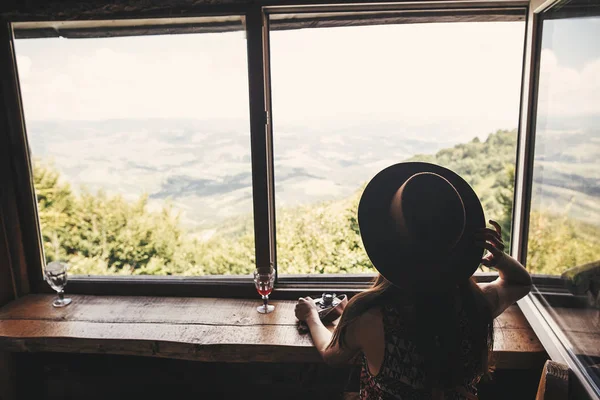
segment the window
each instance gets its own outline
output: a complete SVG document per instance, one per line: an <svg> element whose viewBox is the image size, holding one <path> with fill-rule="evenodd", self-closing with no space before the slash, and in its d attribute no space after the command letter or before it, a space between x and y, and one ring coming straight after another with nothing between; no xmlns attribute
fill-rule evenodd
<svg viewBox="0 0 600 400"><path fill-rule="evenodd" d="M158 29L158 35L118 37L127 21L118 21L100 31L89 29L87 36L77 22L59 24L61 37L16 40L16 53L33 168L46 261L58 259L68 261L73 275L181 275L248 274L254 269L254 248L246 44L242 17L205 17L188 24L186 34L165 34L160 29L164 22L156 19L148 29ZM16 27L20 37L28 37L27 23Z"/></svg>
<svg viewBox="0 0 600 400"><path fill-rule="evenodd" d="M59 33L67 37L35 39L35 25L21 24L16 46L46 260L67 259L74 275L197 275L248 274L255 267L255 234L252 212L252 172L248 110L248 76L242 18L226 17L227 29L212 29L224 20L207 18L186 25L194 33L171 34L160 19L144 25L159 35L135 36L137 24L119 22L99 33L85 33L85 23L62 23ZM373 272L358 233L356 210L361 188L383 167L405 160L424 160L447 166L464 176L480 194L487 217L501 221L509 240L524 22L512 16L511 21L436 23L404 23L392 14L381 20L370 14L312 14L299 23L288 15L272 13L269 50L272 103L276 225L270 233L276 240L276 261L280 274L325 274ZM326 27L339 17L354 20L350 27ZM313 18L326 28L295 29Z"/></svg>
<svg viewBox="0 0 600 400"><path fill-rule="evenodd" d="M399 10L388 4L378 11L344 10L334 5L328 12L272 7L248 10L244 16L116 21L80 21L15 24L18 66L46 261L60 259L68 261L79 282L116 282L115 276L148 275L166 276L246 275L257 266L274 264L286 283L320 282L363 285L372 269L359 237L356 214L360 191L375 173L391 164L407 160L430 161L451 168L467 179L481 198L487 218L501 222L506 240L510 240L521 70L523 62L524 7L478 8ZM139 285L159 280L130 278L118 282ZM307 278L309 274L335 275Z"/></svg>
<svg viewBox="0 0 600 400"><path fill-rule="evenodd" d="M356 218L358 202L364 186L381 169L402 161L411 160L432 162L451 168L465 178L475 188L484 206L486 217L502 223L506 240L510 238L523 47L524 22L418 23L279 30L287 16L274 15L270 43L276 219L277 262L279 274L355 273L374 272L362 246Z"/></svg>
<svg viewBox="0 0 600 400"><path fill-rule="evenodd" d="M555 7L543 14L535 138L535 149L532 193L527 251L527 266L533 273L551 275L559 282L559 287L549 290L538 285L535 293L540 302L539 306L565 347L598 395L600 384L600 327L598 318L600 305L600 255L600 100L600 45L590 37L600 37L600 17L594 15L590 8L579 9L576 17L569 17L569 4L565 7Z"/></svg>

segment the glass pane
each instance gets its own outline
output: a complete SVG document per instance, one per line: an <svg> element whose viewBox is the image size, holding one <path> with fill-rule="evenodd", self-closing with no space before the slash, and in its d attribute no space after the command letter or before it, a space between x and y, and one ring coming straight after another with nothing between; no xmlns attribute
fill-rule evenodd
<svg viewBox="0 0 600 400"><path fill-rule="evenodd" d="M538 290L537 294L565 336L568 347L577 355L598 385L600 373L600 230L600 43L589 38L600 37L600 17L589 17L550 19L556 17L555 11L550 11L544 18L541 55L533 182L527 261L527 267L532 273L555 276L543 291Z"/></svg>
<svg viewBox="0 0 600 400"><path fill-rule="evenodd" d="M321 28L271 32L271 56L277 238L277 260L280 273L352 273L373 272L360 239L356 217L359 198L366 183L381 169L401 161L414 160L433 162L452 169L469 181L480 197L487 217L501 222L508 240L510 228L523 47L524 22L472 22Z"/></svg>
<svg viewBox="0 0 600 400"><path fill-rule="evenodd" d="M34 166L34 176L46 261L61 259L70 263L70 273L76 275L138 274L169 275L248 274L254 269L254 254L246 45L241 17L238 17L239 30L233 32L82 39L49 38L16 40L17 57L28 135Z"/></svg>

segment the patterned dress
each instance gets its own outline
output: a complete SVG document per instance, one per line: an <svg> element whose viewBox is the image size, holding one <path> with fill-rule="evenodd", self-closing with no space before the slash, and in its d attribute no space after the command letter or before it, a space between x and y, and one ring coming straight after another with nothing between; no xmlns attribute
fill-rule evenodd
<svg viewBox="0 0 600 400"><path fill-rule="evenodd" d="M425 388L425 367L424 358L418 351L414 342L405 338L410 337L410 324L406 315L393 306L386 306L381 308L383 319L385 338L385 351L382 365L377 375L371 375L364 355L360 381L360 400L386 400L390 399L411 400L476 400L476 385L480 379L474 362L465 363L465 372L471 377L465 380L463 386L444 392L432 393L431 389ZM465 312L461 311L459 315L459 325L464 337L469 338L469 321ZM470 340L464 340L462 344L462 351L468 360L478 358L471 354Z"/></svg>

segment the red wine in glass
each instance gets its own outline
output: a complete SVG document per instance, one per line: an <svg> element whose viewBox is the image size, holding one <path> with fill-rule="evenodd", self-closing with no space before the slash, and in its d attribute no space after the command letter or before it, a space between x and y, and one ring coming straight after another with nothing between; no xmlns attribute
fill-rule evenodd
<svg viewBox="0 0 600 400"><path fill-rule="evenodd" d="M257 269L254 272L254 281L257 291L262 297L263 301L263 305L256 308L259 313L265 314L273 312L275 307L268 304L268 295L272 292L274 284L275 278L275 272L272 267L266 271Z"/></svg>
<svg viewBox="0 0 600 400"><path fill-rule="evenodd" d="M272 288L268 287L260 287L260 284L257 288L257 292L262 296L267 296L272 292Z"/></svg>

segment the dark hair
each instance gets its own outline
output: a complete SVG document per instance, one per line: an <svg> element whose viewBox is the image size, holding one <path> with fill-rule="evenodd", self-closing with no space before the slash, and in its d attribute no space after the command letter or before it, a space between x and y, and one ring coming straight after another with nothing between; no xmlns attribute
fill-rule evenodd
<svg viewBox="0 0 600 400"><path fill-rule="evenodd" d="M369 309L390 305L397 305L400 311L405 307L412 309L411 317L414 322L414 332L410 337L425 360L426 384L433 389L451 389L463 384L464 380L474 373L482 375L491 371L490 355L493 345L493 323L492 312L481 290L473 278L445 291L410 293L393 285L378 273L371 288L354 296L347 305L335 330L329 347L339 343L340 348L346 345L345 338L348 326ZM462 337L466 334L460 329L458 313L462 310L470 321L468 337ZM461 346L465 339L470 343L471 351L465 355ZM467 362L475 367L467 372L464 367Z"/></svg>

